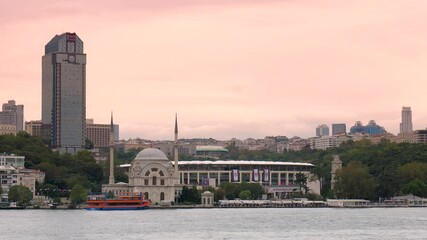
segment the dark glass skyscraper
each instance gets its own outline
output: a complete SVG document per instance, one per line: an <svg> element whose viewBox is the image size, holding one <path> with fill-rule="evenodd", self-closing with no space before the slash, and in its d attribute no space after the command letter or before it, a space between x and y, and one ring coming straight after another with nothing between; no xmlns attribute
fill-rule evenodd
<svg viewBox="0 0 427 240"><path fill-rule="evenodd" d="M85 141L86 96L86 55L83 51L83 41L74 33L66 33L56 36L45 45L45 54L42 58L42 122L44 126L50 130L50 137L51 147L63 152L75 153L83 148Z"/></svg>

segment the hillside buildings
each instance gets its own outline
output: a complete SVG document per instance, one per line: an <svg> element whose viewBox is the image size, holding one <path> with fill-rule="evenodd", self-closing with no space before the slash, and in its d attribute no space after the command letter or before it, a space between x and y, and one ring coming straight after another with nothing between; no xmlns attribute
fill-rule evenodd
<svg viewBox="0 0 427 240"><path fill-rule="evenodd" d="M86 55L83 50L83 41L74 33L67 32L56 36L45 45L45 54L42 58L42 124L48 126L50 130L50 137L51 147L61 152L75 153L83 148L85 141L86 98Z"/></svg>
<svg viewBox="0 0 427 240"><path fill-rule="evenodd" d="M5 134L15 134L19 131L23 131L24 130L23 125L24 127L23 119L24 121L24 106L22 105L16 105L16 102L13 100L9 100L8 102L3 104L2 106L2 110L0 113L0 135Z"/></svg>

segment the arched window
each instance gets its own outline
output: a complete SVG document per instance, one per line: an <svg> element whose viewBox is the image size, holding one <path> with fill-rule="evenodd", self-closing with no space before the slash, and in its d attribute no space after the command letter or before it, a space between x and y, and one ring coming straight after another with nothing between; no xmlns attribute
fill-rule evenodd
<svg viewBox="0 0 427 240"><path fill-rule="evenodd" d="M145 176L149 176L150 175L150 171L147 171L145 175Z"/></svg>
<svg viewBox="0 0 427 240"><path fill-rule="evenodd" d="M161 201L165 199L165 195L164 192L161 192L160 195L160 199Z"/></svg>
<svg viewBox="0 0 427 240"><path fill-rule="evenodd" d="M160 171L159 174L160 176L164 176L164 175L163 171Z"/></svg>
<svg viewBox="0 0 427 240"><path fill-rule="evenodd" d="M154 187L157 183L157 179L156 176L153 176L152 179L152 184Z"/></svg>

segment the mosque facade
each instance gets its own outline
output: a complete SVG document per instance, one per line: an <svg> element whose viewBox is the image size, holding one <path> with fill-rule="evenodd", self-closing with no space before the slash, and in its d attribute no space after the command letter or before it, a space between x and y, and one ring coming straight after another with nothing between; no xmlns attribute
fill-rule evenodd
<svg viewBox="0 0 427 240"><path fill-rule="evenodd" d="M113 150L110 150L110 173L109 184L103 185L101 190L106 193L112 193L115 195L119 195L126 192L140 192L144 194L146 198L150 200L155 204L169 205L177 202L184 185L179 183L178 162L178 132L177 119L175 119L175 130L174 163L169 160L163 152L155 148L148 148L140 151L131 163L128 171L129 181L128 183L118 182L120 183L115 183L114 178L114 157ZM109 149L113 149L112 145ZM111 124L113 127L113 120Z"/></svg>

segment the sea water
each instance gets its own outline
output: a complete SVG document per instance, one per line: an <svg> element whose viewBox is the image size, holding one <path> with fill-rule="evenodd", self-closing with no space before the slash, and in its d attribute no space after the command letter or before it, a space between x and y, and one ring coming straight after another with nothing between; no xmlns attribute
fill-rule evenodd
<svg viewBox="0 0 427 240"><path fill-rule="evenodd" d="M427 208L374 208L352 209L318 208L257 208L217 209L153 209L138 211L97 211L75 210L0 210L0 239L148 239L296 239L427 239Z"/></svg>

